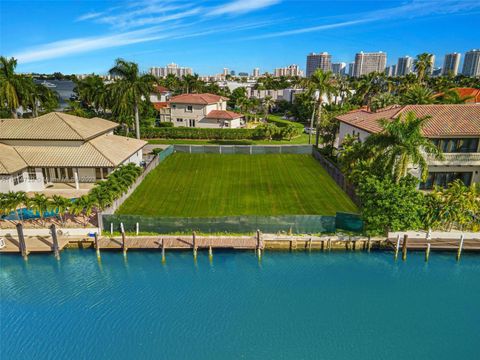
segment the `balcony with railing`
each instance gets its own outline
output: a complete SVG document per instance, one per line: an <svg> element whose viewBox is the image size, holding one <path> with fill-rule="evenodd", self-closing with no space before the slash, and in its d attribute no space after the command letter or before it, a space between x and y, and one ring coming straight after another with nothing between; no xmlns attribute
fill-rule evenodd
<svg viewBox="0 0 480 360"><path fill-rule="evenodd" d="M430 166L480 166L480 152L471 152L469 153L443 153L443 160L434 159L436 157L427 154L427 161Z"/></svg>

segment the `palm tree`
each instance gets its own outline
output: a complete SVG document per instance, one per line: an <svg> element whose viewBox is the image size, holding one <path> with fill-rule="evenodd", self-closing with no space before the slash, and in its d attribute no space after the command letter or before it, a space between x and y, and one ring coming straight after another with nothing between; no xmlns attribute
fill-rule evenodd
<svg viewBox="0 0 480 360"><path fill-rule="evenodd" d="M43 194L38 194L37 192L31 200L32 209L39 215L41 220L42 226L45 226L45 221L44 216L46 212L50 209L50 200Z"/></svg>
<svg viewBox="0 0 480 360"><path fill-rule="evenodd" d="M71 200L64 197L57 195L52 196L52 197L50 205L52 210L56 211L60 219L63 228L64 226L65 228L65 216L69 209L72 203Z"/></svg>
<svg viewBox="0 0 480 360"><path fill-rule="evenodd" d="M451 89L447 91L441 96L441 103L446 104L463 104L467 102L469 100L474 98L474 96L460 96L459 92L454 89Z"/></svg>
<svg viewBox="0 0 480 360"><path fill-rule="evenodd" d="M140 139L140 129L139 106L143 98L148 98L153 85L156 81L155 77L149 74L141 74L139 71L138 64L121 59L117 59L114 66L109 70L109 74L113 76L118 76L120 79L115 82L112 87L112 95L116 102L116 106L120 111L122 113L130 115L132 107L135 120L136 139Z"/></svg>
<svg viewBox="0 0 480 360"><path fill-rule="evenodd" d="M5 215L8 215L14 212L16 217L19 222L23 220L23 218L21 218L19 211L18 213L18 209L22 204L24 199L23 195L19 192L16 192L10 191L4 195L4 205L3 203Z"/></svg>
<svg viewBox="0 0 480 360"><path fill-rule="evenodd" d="M383 129L380 133L373 135L366 139L366 144L373 149L378 149L378 156L377 160L384 163L387 169L390 169L394 179L398 183L401 178L406 176L409 165L420 166L422 180L425 181L428 174L428 167L426 158L426 154L433 156L437 159L444 158L439 149L430 139L423 137L422 133L422 129L429 118L429 116L418 118L414 112L409 112L402 118L401 116L393 120L389 120L383 119L379 121Z"/></svg>
<svg viewBox="0 0 480 360"><path fill-rule="evenodd" d="M432 90L428 88L418 84L416 84L407 91L403 96L403 101L402 99L403 104L433 104L436 100L435 95Z"/></svg>
<svg viewBox="0 0 480 360"><path fill-rule="evenodd" d="M262 100L262 104L265 112L265 119L269 113L271 109L275 104L275 102L271 96L267 96Z"/></svg>
<svg viewBox="0 0 480 360"><path fill-rule="evenodd" d="M30 108L32 111L32 116L36 118L39 114L40 106L44 111L49 112L55 110L58 106L58 96L55 92L48 88L40 84L34 82L32 78L28 77L23 77L22 80L23 84L22 91L20 94L20 103L25 106Z"/></svg>
<svg viewBox="0 0 480 360"><path fill-rule="evenodd" d="M426 75L429 74L432 68L432 54L424 53L417 55L416 59L414 61L414 68L417 74L417 78L419 83L423 83Z"/></svg>
<svg viewBox="0 0 480 360"><path fill-rule="evenodd" d="M10 112L13 118L17 118L17 108L21 105L20 100L20 94L23 90L24 83L21 76L15 74L15 69L17 65L17 60L13 58L8 59L4 56L0 56L0 102L3 106L4 103Z"/></svg>
<svg viewBox="0 0 480 360"><path fill-rule="evenodd" d="M92 75L80 80L76 80L76 86L75 91L78 95L79 100L83 102L85 105L94 109L97 114L101 108L104 112L108 105L108 90L102 79L97 75Z"/></svg>
<svg viewBox="0 0 480 360"><path fill-rule="evenodd" d="M96 203L94 198L88 195L83 195L75 200L72 204L70 209L73 214L77 216L82 214L83 218L83 224L85 228L88 224L88 220L93 211L95 207Z"/></svg>
<svg viewBox="0 0 480 360"><path fill-rule="evenodd" d="M324 96L330 97L335 91L335 85L333 81L332 71L325 72L320 69L317 69L308 80L308 84L309 90L316 94L316 116L317 120L316 127L317 128L316 135L316 140L315 144L318 148L319 138L319 130L322 119L322 115L323 99ZM310 127L313 128L313 114ZM309 134L309 143L311 143L311 131Z"/></svg>

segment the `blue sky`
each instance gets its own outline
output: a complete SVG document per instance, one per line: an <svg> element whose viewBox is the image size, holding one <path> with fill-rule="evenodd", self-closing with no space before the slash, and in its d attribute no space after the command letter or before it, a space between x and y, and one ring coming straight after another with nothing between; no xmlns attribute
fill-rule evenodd
<svg viewBox="0 0 480 360"><path fill-rule="evenodd" d="M259 66L262 72L295 63L305 68L306 55L310 52L328 51L336 62L351 62L358 51L387 51L388 64L396 63L399 56L430 52L437 56L436 66L441 66L445 52L461 52L480 47L479 38L480 0L466 0L344 1L340 0L255 0L189 1L183 0L91 1L12 1L0 0L0 55L17 57L19 64L17 70L23 72L105 73L117 57L138 62L143 70L173 62L190 67L201 75L220 73L224 66L239 71L250 71Z"/></svg>

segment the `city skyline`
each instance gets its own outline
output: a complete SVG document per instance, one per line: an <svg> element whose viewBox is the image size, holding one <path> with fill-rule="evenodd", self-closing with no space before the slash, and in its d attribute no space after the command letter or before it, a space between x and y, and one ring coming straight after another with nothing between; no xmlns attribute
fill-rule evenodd
<svg viewBox="0 0 480 360"><path fill-rule="evenodd" d="M322 6L321 16L315 11L325 1L251 0L225 0L200 2L156 1L112 3L74 2L49 2L40 8L35 3L3 1L0 6L0 54L6 56L15 56L18 60L18 70L24 72L105 73L118 56L138 63L143 71L173 62L193 68L195 73L206 75L218 73L225 67L241 72L249 72L256 66L263 72L297 63L302 70L306 70L306 56L312 52L327 52L332 55L332 63L351 63L358 52L387 52L387 65L394 65L400 57L426 52L436 54L438 68L446 54L457 52L463 54L478 46L476 36L471 30L480 11L480 3L473 1L415 1L382 3L365 1L328 3L328 7ZM14 15L25 11L27 6L34 16L22 17ZM9 36L11 27L18 29L16 37ZM33 33L28 26L33 26L37 30ZM460 65L462 69L464 57L462 56Z"/></svg>

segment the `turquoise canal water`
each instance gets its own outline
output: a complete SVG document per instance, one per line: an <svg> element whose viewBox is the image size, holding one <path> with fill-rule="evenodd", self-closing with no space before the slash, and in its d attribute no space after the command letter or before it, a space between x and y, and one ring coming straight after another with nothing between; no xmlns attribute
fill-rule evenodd
<svg viewBox="0 0 480 360"><path fill-rule="evenodd" d="M406 262L394 262L391 253L314 252L310 253L267 252L260 264L252 252L216 252L211 264L206 253L200 252L196 265L190 252L167 253L167 263L162 266L159 252L129 252L127 260L118 252L103 252L100 264L92 250L66 250L58 263L51 255L31 255L26 263L18 256L1 256L0 359L453 359L479 359L480 347L480 256L464 254L460 262L456 262L453 254L432 253L429 264L425 264L422 253L410 253Z"/></svg>

